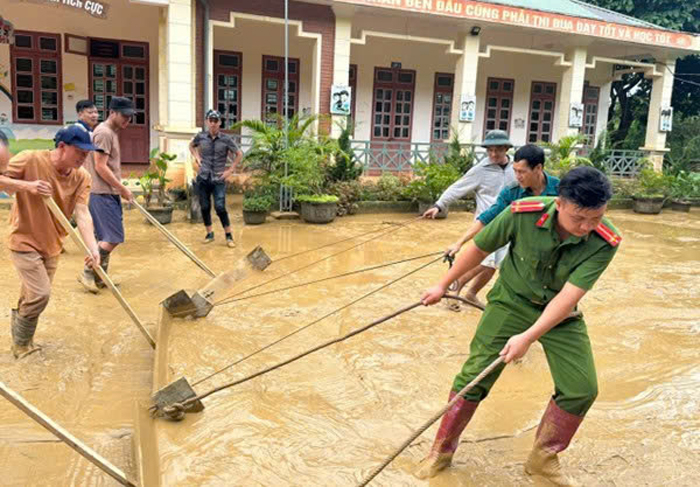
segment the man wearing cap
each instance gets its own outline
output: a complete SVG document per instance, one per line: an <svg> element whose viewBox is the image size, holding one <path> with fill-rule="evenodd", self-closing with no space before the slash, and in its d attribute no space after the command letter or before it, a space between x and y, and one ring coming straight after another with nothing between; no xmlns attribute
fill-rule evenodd
<svg viewBox="0 0 700 487"><path fill-rule="evenodd" d="M89 203L89 209L94 223L100 257L101 267L107 273L111 253L124 239L123 215L120 197L129 202L133 201L133 194L121 181L121 163L119 133L128 127L134 112L134 105L130 99L122 97L112 97L109 107L109 117L96 128L93 134L93 142L100 152L95 152L87 162L86 168L92 177L92 185ZM90 266L86 266L78 280L89 292L96 293L105 286Z"/></svg>
<svg viewBox="0 0 700 487"><path fill-rule="evenodd" d="M434 218L438 213L446 211L450 203L466 196L470 193L474 193L476 201L475 219L479 216L496 202L498 195L503 188L515 182L515 177L510 159L506 153L512 146L507 134L500 130L493 130L487 133L481 145L487 149L488 158L470 169L464 176L447 188L433 207L424 213L424 218ZM472 281L470 286L466 293L465 298L483 306L477 297L477 293L487 284L504 258L507 252L507 247L498 249L487 257L481 264L473 269L462 278L464 283ZM450 302L450 309L459 310L459 306Z"/></svg>
<svg viewBox="0 0 700 487"><path fill-rule="evenodd" d="M90 151L98 150L91 142L89 133L82 128L73 125L60 130L55 137L55 149L24 151L11 159L9 165L0 176L0 190L16 193L16 199L11 212L9 246L11 258L20 278L21 288L17 309L11 311L12 352L16 358L21 358L39 349L33 341L39 317L48 304L52 280L57 268L59 258L66 233L50 212L44 201L44 197L52 197L68 218L74 213L79 232L93 255L85 260L86 266L100 265L100 257L94 235L93 223L87 206L90 193L91 177L82 166Z"/></svg>
<svg viewBox="0 0 700 487"><path fill-rule="evenodd" d="M202 215L206 230L205 243L214 242L211 213L211 198L214 197L214 206L225 232L227 247L235 247L225 200L226 181L231 175L242 158L242 153L231 137L221 132L221 115L216 110L209 110L206 115L206 130L196 135L190 144L190 151L196 162L198 173L195 183L199 197ZM227 161L231 162L230 167L226 168Z"/></svg>
<svg viewBox="0 0 700 487"><path fill-rule="evenodd" d="M458 241L448 247L447 251L448 255L454 256L460 249L513 202L526 197L539 196L557 196L559 188L559 179L544 172L545 154L542 148L533 144L528 144L519 148L514 155L513 168L517 181L507 186L500 192L496 201L490 208L478 215L474 223ZM467 281L462 277L458 281L457 288L452 291L458 294Z"/></svg>

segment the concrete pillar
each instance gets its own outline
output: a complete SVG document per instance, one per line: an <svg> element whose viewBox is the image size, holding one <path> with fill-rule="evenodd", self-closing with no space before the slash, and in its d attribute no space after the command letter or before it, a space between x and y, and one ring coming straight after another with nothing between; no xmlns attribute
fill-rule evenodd
<svg viewBox="0 0 700 487"><path fill-rule="evenodd" d="M183 163L190 158L188 144L197 130L195 112L196 108L195 97L196 78L195 59L195 0L170 0L159 22L159 112L160 130L159 142L160 150L177 155L170 172L171 180L182 181Z"/></svg>
<svg viewBox="0 0 700 487"><path fill-rule="evenodd" d="M598 144L603 133L607 129L608 113L611 102L610 94L611 92L612 81L608 81L600 86L600 93L597 116L596 120L595 143Z"/></svg>
<svg viewBox="0 0 700 487"><path fill-rule="evenodd" d="M168 106L168 129L179 128L190 129L195 126L194 79L195 72L194 53L194 5L193 0L170 0L167 18L166 52L167 66Z"/></svg>
<svg viewBox="0 0 700 487"><path fill-rule="evenodd" d="M664 154L669 151L666 148L666 139L667 133L659 131L660 127L661 109L666 108L671 106L671 97L673 88L676 59L668 59L666 63L657 65L657 70L661 74L653 79L652 89L649 106L648 119L646 131L645 146L639 149L647 152L647 156L652 163L655 170L660 171L662 170Z"/></svg>
<svg viewBox="0 0 700 487"><path fill-rule="evenodd" d="M349 79L351 43L352 16L344 11L336 11L335 34L333 84L349 86ZM347 121L347 117L339 115L332 115L332 122L331 133L333 137L339 137L341 130L341 126L344 127ZM355 98L358 93L351 93L351 97Z"/></svg>
<svg viewBox="0 0 700 487"><path fill-rule="evenodd" d="M552 142L555 142L562 137L570 135L575 135L579 133L580 127L569 127L569 115L571 104L574 103L580 104L582 102L585 77L585 68L587 52L586 47L577 47L571 51L567 57L572 65L566 68L562 76L558 94L557 109L557 121L555 129L553 133Z"/></svg>
<svg viewBox="0 0 700 487"><path fill-rule="evenodd" d="M461 97L463 94L476 96L476 86L477 84L480 42L480 37L469 34L466 34L461 40L459 46L462 49L463 53L457 61L455 69L455 77L452 108L451 125L452 130L456 130L461 143L472 143L475 136L474 129L476 121L470 122L460 122L459 119L461 104Z"/></svg>

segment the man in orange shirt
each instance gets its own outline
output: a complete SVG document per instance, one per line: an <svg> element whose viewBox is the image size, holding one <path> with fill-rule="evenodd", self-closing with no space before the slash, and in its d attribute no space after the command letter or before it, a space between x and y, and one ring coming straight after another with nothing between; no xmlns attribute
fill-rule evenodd
<svg viewBox="0 0 700 487"><path fill-rule="evenodd" d="M80 234L90 250L92 257L85 257L86 265L99 265L99 255L92 220L87 206L92 178L82 166L89 152L98 150L91 142L89 133L83 128L73 125L60 130L55 137L56 148L51 150L24 151L11 159L7 168L0 176L0 190L16 193L16 200L13 206L10 221L11 228L8 247L11 251L11 258L20 278L21 288L17 309L12 309L11 328L13 341L12 350L15 358L22 358L40 349L33 341L39 317L48 304L52 280L56 270L66 232L50 212L44 201L44 197L52 197L68 218L74 213Z"/></svg>
<svg viewBox="0 0 700 487"><path fill-rule="evenodd" d="M0 131L0 176L4 171L8 164L10 155L8 146L9 144L7 137L4 132Z"/></svg>

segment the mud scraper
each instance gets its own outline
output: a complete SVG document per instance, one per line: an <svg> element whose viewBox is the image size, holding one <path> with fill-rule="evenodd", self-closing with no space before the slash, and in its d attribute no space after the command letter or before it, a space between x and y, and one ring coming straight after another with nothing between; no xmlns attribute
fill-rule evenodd
<svg viewBox="0 0 700 487"><path fill-rule="evenodd" d="M272 261L262 248L258 246L243 259L239 260L236 268L223 273L213 279L204 287L191 294L184 290L179 291L165 299L161 303L172 317L184 317L188 316L199 318L207 316L213 308L216 301L223 296L227 295L234 286L254 272L260 272L267 268Z"/></svg>

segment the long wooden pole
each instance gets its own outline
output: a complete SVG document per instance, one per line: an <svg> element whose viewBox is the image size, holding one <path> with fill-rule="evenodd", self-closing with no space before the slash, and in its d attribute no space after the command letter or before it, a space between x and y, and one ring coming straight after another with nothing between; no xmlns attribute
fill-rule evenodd
<svg viewBox="0 0 700 487"><path fill-rule="evenodd" d="M137 487L138 484L127 477L125 473L82 442L47 416L37 409L24 398L9 388L2 382L0 382L0 394L19 409L36 422L45 428L89 461L95 465L124 486Z"/></svg>
<svg viewBox="0 0 700 487"><path fill-rule="evenodd" d="M499 356L475 378L458 392L451 401L450 401L429 420L418 429L397 449L388 457L384 461L381 465L374 469L357 487L365 487L386 467L416 439L434 423L438 420L450 409L469 391L504 362L504 356Z"/></svg>
<svg viewBox="0 0 700 487"><path fill-rule="evenodd" d="M155 349L156 343L135 312L123 297L110 278L99 265L92 268L107 286L138 328L148 342L151 347ZM44 200L51 212L65 230L79 247L81 247L88 256L92 257L91 252L78 233L72 226L55 201L50 197L45 197Z"/></svg>
<svg viewBox="0 0 700 487"><path fill-rule="evenodd" d="M170 232L152 215L141 205L135 201L133 203L153 225L162 233L180 250L199 267L211 277L215 278L216 274L178 239Z"/></svg>

